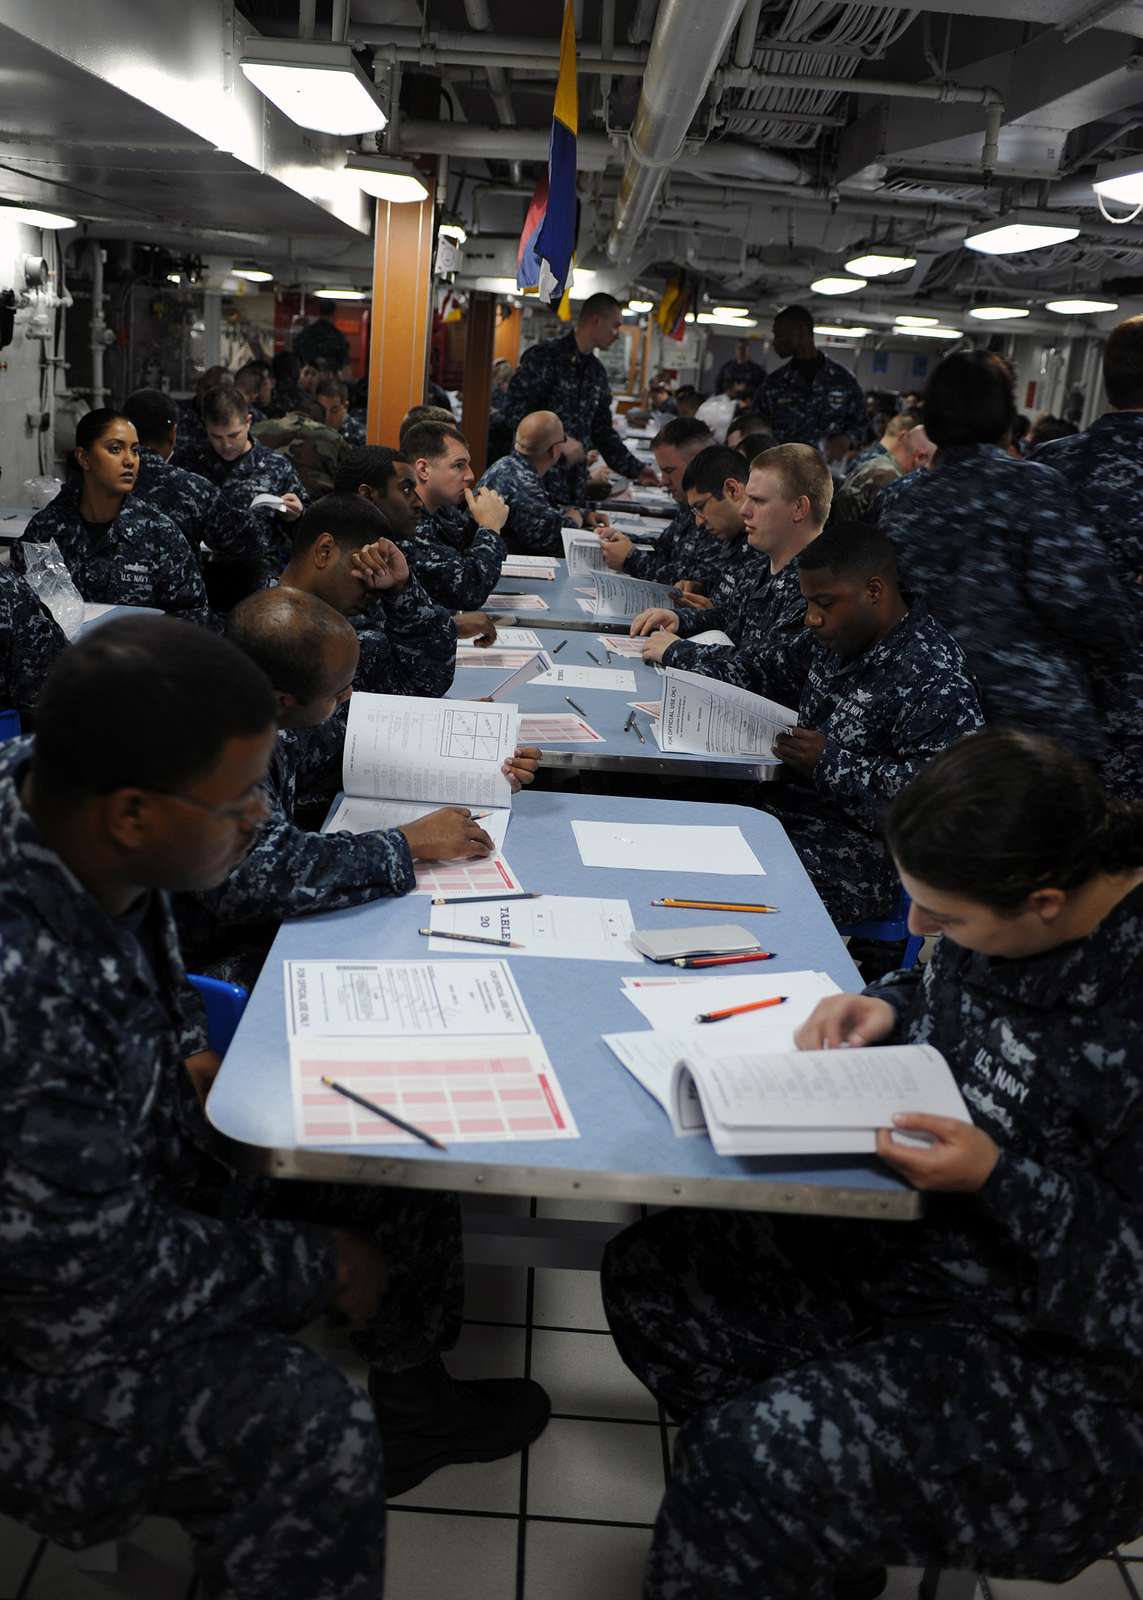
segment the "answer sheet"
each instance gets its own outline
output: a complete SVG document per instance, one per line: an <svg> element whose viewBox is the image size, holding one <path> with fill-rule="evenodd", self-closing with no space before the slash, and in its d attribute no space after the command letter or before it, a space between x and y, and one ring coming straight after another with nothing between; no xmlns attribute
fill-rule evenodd
<svg viewBox="0 0 1143 1600"><path fill-rule="evenodd" d="M308 1037L291 1041L291 1061L295 1138L302 1145L405 1145L425 1150L422 1142L320 1082L325 1075L445 1143L504 1142L578 1138L578 1129L554 1069L538 1035L525 1038L497 1037L392 1041Z"/></svg>
<svg viewBox="0 0 1143 1600"><path fill-rule="evenodd" d="M502 649L497 646L478 651L458 651L456 662L457 668L486 668L513 671L525 666L543 653L529 648L514 649L506 648ZM540 671L545 669L542 661Z"/></svg>
<svg viewBox="0 0 1143 1600"><path fill-rule="evenodd" d="M797 713L762 696L698 674L668 667L664 674L664 691L659 742L664 751L743 757L765 757L773 759L773 742L778 733L797 725Z"/></svg>
<svg viewBox="0 0 1143 1600"><path fill-rule="evenodd" d="M601 645L610 653L622 656L642 659L642 653L646 643L646 639L620 635L611 636L607 635L596 635L597 642Z"/></svg>
<svg viewBox="0 0 1143 1600"><path fill-rule="evenodd" d="M635 692L636 685L634 673L626 670L555 663L531 680L533 686L611 690L629 693Z"/></svg>
<svg viewBox="0 0 1143 1600"><path fill-rule="evenodd" d="M293 1040L306 1037L379 1039L439 1036L524 1036L536 1033L506 962L486 958L476 961L285 961L284 972L288 1036Z"/></svg>
<svg viewBox="0 0 1143 1600"><path fill-rule="evenodd" d="M486 599L481 609L488 613L511 613L527 611L545 611L549 609L547 602L541 596L528 594L498 594L494 593Z"/></svg>
<svg viewBox="0 0 1143 1600"><path fill-rule="evenodd" d="M509 939L520 942L523 948L511 952L511 956L534 956L581 960L632 962L638 958L629 941L634 926L628 900L569 897L546 894L537 899L459 906L432 906L430 925L433 932L446 931ZM432 954L479 952L480 947L430 937L428 948Z"/></svg>
<svg viewBox="0 0 1143 1600"><path fill-rule="evenodd" d="M500 808L488 811L475 810L475 818L494 841L495 851L489 856L448 861L414 862L415 886L408 893L416 895L472 895L502 892L523 887L501 852L511 816L510 808ZM346 831L359 833L401 826L439 809L437 805L414 802L380 801L343 797L335 813L323 828L323 832Z"/></svg>
<svg viewBox="0 0 1143 1600"><path fill-rule="evenodd" d="M573 714L552 713L548 714L522 714L520 718L519 737L524 744L536 744L542 747L547 744L604 742L602 736L584 720Z"/></svg>
<svg viewBox="0 0 1143 1600"><path fill-rule="evenodd" d="M522 565L520 558L509 558L504 561L501 570L501 577L546 581L554 581L556 574L554 567L535 568Z"/></svg>
<svg viewBox="0 0 1143 1600"><path fill-rule="evenodd" d="M500 767L516 747L518 715L514 706L457 700L443 701L357 692L351 699L343 755L343 787L347 795L494 806L511 805L511 788Z"/></svg>
<svg viewBox="0 0 1143 1600"><path fill-rule="evenodd" d="M584 866L657 871L667 876L661 893L670 894L670 875L685 873L756 876L766 874L738 826L670 825L582 821L571 823ZM704 898L719 898L713 893Z"/></svg>

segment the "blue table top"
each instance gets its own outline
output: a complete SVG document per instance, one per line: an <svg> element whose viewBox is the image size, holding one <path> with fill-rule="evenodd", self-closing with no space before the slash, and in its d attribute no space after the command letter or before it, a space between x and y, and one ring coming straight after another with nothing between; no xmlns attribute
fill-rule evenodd
<svg viewBox="0 0 1143 1600"><path fill-rule="evenodd" d="M209 1119L225 1137L251 1148L233 1153L241 1164L277 1175L504 1193L589 1197L904 1218L919 1214L918 1196L872 1161L842 1158L721 1158L705 1137L676 1139L664 1112L612 1056L601 1034L641 1029L646 1023L620 990L621 976L671 971L634 958L629 964L518 957L504 952L572 1108L582 1136L573 1141L456 1145L445 1155L417 1145L295 1148L283 987L284 959L430 959L415 929L425 921L426 896L412 896L285 923L276 940L209 1098ZM629 899L636 927L668 927L717 914L652 908L649 901L660 896L743 899L762 894L782 911L757 919L777 953L765 974L804 969L827 971L844 990L857 991L862 981L778 822L746 807L526 791L517 798L504 852L526 887L554 893ZM570 823L573 819L739 826L766 871L766 878L737 879L683 870L670 873L583 867Z"/></svg>

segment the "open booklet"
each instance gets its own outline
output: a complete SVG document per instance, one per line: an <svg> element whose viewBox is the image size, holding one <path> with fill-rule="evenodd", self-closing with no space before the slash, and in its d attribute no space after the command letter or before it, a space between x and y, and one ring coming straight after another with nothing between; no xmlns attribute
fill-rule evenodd
<svg viewBox="0 0 1143 1600"><path fill-rule="evenodd" d="M711 754L745 759L774 758L772 745L777 733L797 725L797 713L761 695L694 673L669 667L664 670L663 696L659 718L654 725L655 736L661 750L698 754Z"/></svg>
<svg viewBox="0 0 1143 1600"><path fill-rule="evenodd" d="M606 566L601 543L597 534L591 531L574 528L561 528L561 534L568 574L572 576L581 575L592 570L604 570Z"/></svg>
<svg viewBox="0 0 1143 1600"><path fill-rule="evenodd" d="M591 605L595 615L622 618L634 617L648 608L657 607L672 609L679 603L678 592L667 585L635 578L618 573L592 570L587 574L593 586Z"/></svg>
<svg viewBox="0 0 1143 1600"><path fill-rule="evenodd" d="M895 1113L918 1112L972 1121L946 1061L932 1046L896 1046L763 1054L747 1048L741 1038L720 1047L717 1042L681 1037L673 1044L665 1035L611 1035L606 1042L642 1082L645 1075L624 1058L634 1040L655 1041L660 1062L663 1048L674 1057L665 1081L651 1091L667 1111L677 1134L707 1130L715 1149L722 1155L874 1154L877 1130L890 1127ZM924 1143L915 1136L896 1133L894 1137L909 1144Z"/></svg>

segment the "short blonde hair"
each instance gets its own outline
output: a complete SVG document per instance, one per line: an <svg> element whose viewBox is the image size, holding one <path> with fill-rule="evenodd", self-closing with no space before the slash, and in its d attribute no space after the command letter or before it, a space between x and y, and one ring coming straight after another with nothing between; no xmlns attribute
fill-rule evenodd
<svg viewBox="0 0 1143 1600"><path fill-rule="evenodd" d="M808 499L812 521L817 526L822 526L828 517L833 497L833 479L821 452L813 446L791 442L768 449L755 456L750 463L750 471L771 471L780 479L783 497L792 502L804 496Z"/></svg>

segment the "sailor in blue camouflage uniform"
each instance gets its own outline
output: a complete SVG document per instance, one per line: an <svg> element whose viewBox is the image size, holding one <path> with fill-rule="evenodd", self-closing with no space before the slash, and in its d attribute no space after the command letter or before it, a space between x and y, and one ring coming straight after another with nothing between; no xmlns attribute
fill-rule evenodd
<svg viewBox="0 0 1143 1600"><path fill-rule="evenodd" d="M1086 432L1046 443L1035 451L1033 459L1058 471L1066 479L1082 509L1095 524L1111 556L1114 570L1128 597L1138 625L1143 629L1143 317L1135 316L1120 323L1109 336L1103 351L1104 385L1113 410L1096 420ZM1143 670L1137 655L1121 677L1105 721L1109 742L1108 754L1100 769L1103 783L1117 793L1138 794L1143 786Z"/></svg>
<svg viewBox="0 0 1143 1600"><path fill-rule="evenodd" d="M551 500L544 477L561 461L566 438L563 422L554 412L542 411L526 415L517 426L513 450L492 463L480 478L476 490L488 489L502 496L510 511L501 533L509 552L563 555L561 528L583 526L585 516L576 506L561 506Z"/></svg>
<svg viewBox="0 0 1143 1600"><path fill-rule="evenodd" d="M49 611L38 599L23 577L6 567L0 567L0 710L15 710L25 722L31 719L36 701L50 666L67 646L67 639Z"/></svg>
<svg viewBox="0 0 1143 1600"><path fill-rule="evenodd" d="M800 632L805 608L794 558L819 534L830 512L833 490L832 477L819 451L807 445L779 445L753 458L740 509L749 547L759 559L755 566L743 562L727 573L712 597L712 606L681 605L674 610L652 608L633 620L631 635L648 637L643 660L696 672L747 688L753 687L758 657L768 663L779 639ZM690 636L713 629L724 632L734 644L696 643Z"/></svg>
<svg viewBox="0 0 1143 1600"><path fill-rule="evenodd" d="M525 350L509 384L502 416L514 430L528 413L551 410L560 417L569 439L570 453L548 473L548 494L555 504L585 507L587 503L586 451L594 447L612 470L635 481L658 482L654 470L646 467L625 447L612 420L610 386L605 368L593 351L611 348L622 327L622 307L614 297L601 293L590 296L581 306L574 331Z"/></svg>
<svg viewBox="0 0 1143 1600"><path fill-rule="evenodd" d="M420 513L413 538L400 541L413 572L433 600L453 611L480 608L498 583L507 548L500 533L510 515L506 501L493 490L484 489L474 496L471 485L475 482L467 441L454 425L433 421L417 422L403 432L401 455L414 471Z"/></svg>
<svg viewBox="0 0 1143 1600"><path fill-rule="evenodd" d="M54 539L78 591L86 602L153 607L176 614L206 613L207 599L197 557L178 527L152 505L132 494L140 464L136 429L124 415L105 407L86 413L77 426L75 455L83 481L66 483L54 500L31 518L22 540L11 547L10 561L14 571L24 573L28 547Z"/></svg>
<svg viewBox="0 0 1143 1600"><path fill-rule="evenodd" d="M768 420L770 429L780 443L799 443L816 446L845 438L854 445L867 436L866 402L856 379L849 371L817 350L813 336L813 315L803 306L788 306L775 316L773 324L773 350L786 364L768 373L754 394L753 409Z"/></svg>
<svg viewBox="0 0 1143 1600"><path fill-rule="evenodd" d="M821 1004L796 1037L800 1049L877 1044L931 1045L948 1061L973 1122L917 1115L904 1096L897 1125L932 1142L912 1149L880 1130L877 1154L930 1198L919 1221L882 1223L705 1211L664 1211L609 1244L602 1273L605 1308L623 1358L683 1426L646 1570L644 1600L830 1600L884 1564L961 1569L1060 1583L1143 1530L1143 1347L1139 1263L1143 1253L1143 1074L1136 1044L1143 1022L1143 815L1107 798L1081 760L1047 739L990 730L938 757L893 804L887 837L912 900L912 932L941 935L930 962Z"/></svg>
<svg viewBox="0 0 1143 1600"><path fill-rule="evenodd" d="M673 417L652 440L651 447L664 487L669 490L679 509L648 550L636 550L634 541L615 529L601 535L606 562L610 569L647 580L672 583L681 578L695 578L714 555L714 543L697 525L682 485L684 473L695 456L715 442L707 425L695 418Z"/></svg>
<svg viewBox="0 0 1143 1600"><path fill-rule="evenodd" d="M349 390L347 385L338 378L327 377L319 380L314 392L316 401L321 408L324 422L341 435L349 447L356 450L366 446L366 427L364 421L352 414L349 407Z"/></svg>
<svg viewBox="0 0 1143 1600"><path fill-rule="evenodd" d="M950 355L938 365L925 393L926 430L939 452L930 471L911 474L883 488L876 504L877 522L897 544L903 584L922 596L962 646L975 679L987 722L1057 736L1098 765L1107 753L1106 715L1138 648L1136 623L1099 531L1074 498L1063 476L1048 466L1013 459L1002 445L1015 414L1010 371L998 357L979 351Z"/></svg>
<svg viewBox="0 0 1143 1600"><path fill-rule="evenodd" d="M209 1051L201 1005L185 977L164 887L209 885L246 851L264 812L260 783L274 738L275 699L266 680L234 647L206 632L139 618L110 623L62 657L43 692L38 736L0 752L0 925L5 956L5 1069L0 1120L0 1232L5 1258L0 1366L0 1509L59 1543L77 1548L127 1532L149 1513L175 1517L190 1535L204 1592L260 1600L376 1600L382 1591L384 1495L409 1487L442 1461L508 1453L541 1427L547 1402L536 1384L454 1384L439 1357L459 1334L463 1289L458 1207L452 1195L238 1180L221 1161L201 1107L219 1060ZM356 1352L371 1365L369 1396L291 1335L330 1303L347 1319Z"/></svg>

